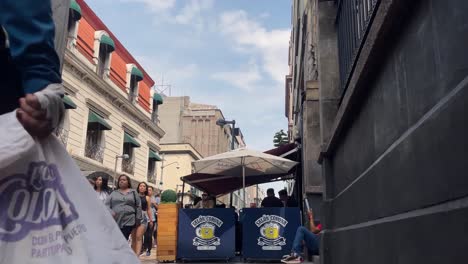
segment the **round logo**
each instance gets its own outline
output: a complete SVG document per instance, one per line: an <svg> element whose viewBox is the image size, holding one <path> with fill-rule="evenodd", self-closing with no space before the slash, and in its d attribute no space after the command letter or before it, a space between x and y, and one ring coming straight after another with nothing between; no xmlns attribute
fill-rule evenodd
<svg viewBox="0 0 468 264"><path fill-rule="evenodd" d="M215 226L211 224L206 223L201 225L197 228L196 229L196 234L199 238L207 240L210 239L214 238L214 234Z"/></svg>
<svg viewBox="0 0 468 264"><path fill-rule="evenodd" d="M278 238L279 236L279 230L280 228L278 224L272 223L268 223L264 225L263 225L260 230L261 235L266 238L269 239L273 240Z"/></svg>

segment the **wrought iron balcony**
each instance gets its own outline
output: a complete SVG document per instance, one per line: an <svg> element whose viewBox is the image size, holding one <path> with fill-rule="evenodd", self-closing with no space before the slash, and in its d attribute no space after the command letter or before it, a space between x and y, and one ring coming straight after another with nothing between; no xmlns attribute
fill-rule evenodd
<svg viewBox="0 0 468 264"><path fill-rule="evenodd" d="M122 162L122 170L127 173L132 174L134 173L134 161L132 159L128 159L128 160L123 159Z"/></svg>
<svg viewBox="0 0 468 264"><path fill-rule="evenodd" d="M153 172L148 172L147 177L147 181L150 183L156 184L156 180L155 173Z"/></svg>
<svg viewBox="0 0 468 264"><path fill-rule="evenodd" d="M85 156L94 160L98 161L102 163L103 162L104 154L104 147L98 144L91 144L87 143L85 149Z"/></svg>
<svg viewBox="0 0 468 264"><path fill-rule="evenodd" d="M354 69L355 65L367 36L368 31L370 27L381 0L336 0L338 7L336 22L336 26L338 34L339 63L341 87L343 93L345 92L350 78Z"/></svg>
<svg viewBox="0 0 468 264"><path fill-rule="evenodd" d="M67 130L62 127L57 127L55 131L54 132L55 135L60 139L64 146L67 146L68 138L69 134L69 130Z"/></svg>

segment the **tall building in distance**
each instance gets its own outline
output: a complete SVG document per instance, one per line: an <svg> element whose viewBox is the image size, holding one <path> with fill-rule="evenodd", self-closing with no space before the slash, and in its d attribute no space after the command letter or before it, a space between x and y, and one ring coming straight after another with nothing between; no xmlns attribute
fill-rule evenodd
<svg viewBox="0 0 468 264"><path fill-rule="evenodd" d="M231 142L231 127L228 125L221 127L216 124L217 119L224 119L223 113L217 106L205 104L194 103L190 101L190 97L185 96L179 97L164 97L164 105L159 106L158 114L160 121L160 125L166 132L166 136L161 139L161 143L189 143L200 153L205 157L214 155L225 152L230 150ZM245 144L242 137L241 143L237 142L237 137L235 137L235 145ZM239 128L239 135L242 135Z"/></svg>
<svg viewBox="0 0 468 264"><path fill-rule="evenodd" d="M160 121L160 125L167 134L161 140L161 146L170 145L173 149L175 144L190 144L198 154L199 152L203 157L207 157L225 152L231 150L231 131L232 127L228 125L221 127L215 123L219 119L225 119L222 111L216 106L207 104L193 103L188 96L181 96L177 97L164 97L164 104L160 106L157 113ZM242 132L240 128L235 128L234 133L234 144L235 148L245 147L246 145ZM256 196L256 187L253 186L246 189L246 204L248 205L253 202ZM237 191L233 193L233 205L239 209L243 203L242 192ZM218 198L218 201L228 205L230 197L229 194ZM173 171L173 175L168 177L176 177L178 179L183 175L178 171ZM164 156L169 158L172 153L165 153L165 146L160 150Z"/></svg>

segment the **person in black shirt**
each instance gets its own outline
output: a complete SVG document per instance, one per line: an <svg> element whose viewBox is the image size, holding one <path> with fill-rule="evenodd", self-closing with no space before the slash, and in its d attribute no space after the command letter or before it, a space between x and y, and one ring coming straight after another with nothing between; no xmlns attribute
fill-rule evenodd
<svg viewBox="0 0 468 264"><path fill-rule="evenodd" d="M274 190L273 188L269 188L267 191L267 197L263 199L262 203L261 204L262 207L284 207L284 206L280 199L276 197L275 196Z"/></svg>
<svg viewBox="0 0 468 264"><path fill-rule="evenodd" d="M298 207L298 203L297 202L293 197L289 196L288 195L286 190L284 189L278 192L281 202L282 200L283 206L284 207Z"/></svg>

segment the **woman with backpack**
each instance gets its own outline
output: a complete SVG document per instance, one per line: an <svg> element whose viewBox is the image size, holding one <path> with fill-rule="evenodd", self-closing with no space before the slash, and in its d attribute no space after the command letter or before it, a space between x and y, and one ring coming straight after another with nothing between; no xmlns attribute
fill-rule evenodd
<svg viewBox="0 0 468 264"><path fill-rule="evenodd" d="M120 228L124 237L128 240L130 235L133 231L139 227L142 221L142 213L141 200L139 195L135 190L131 188L130 178L125 175L120 175L118 179L117 188L114 192L112 192L106 202L106 204L111 210L113 216ZM132 247L136 254L140 252L135 251L135 247Z"/></svg>

